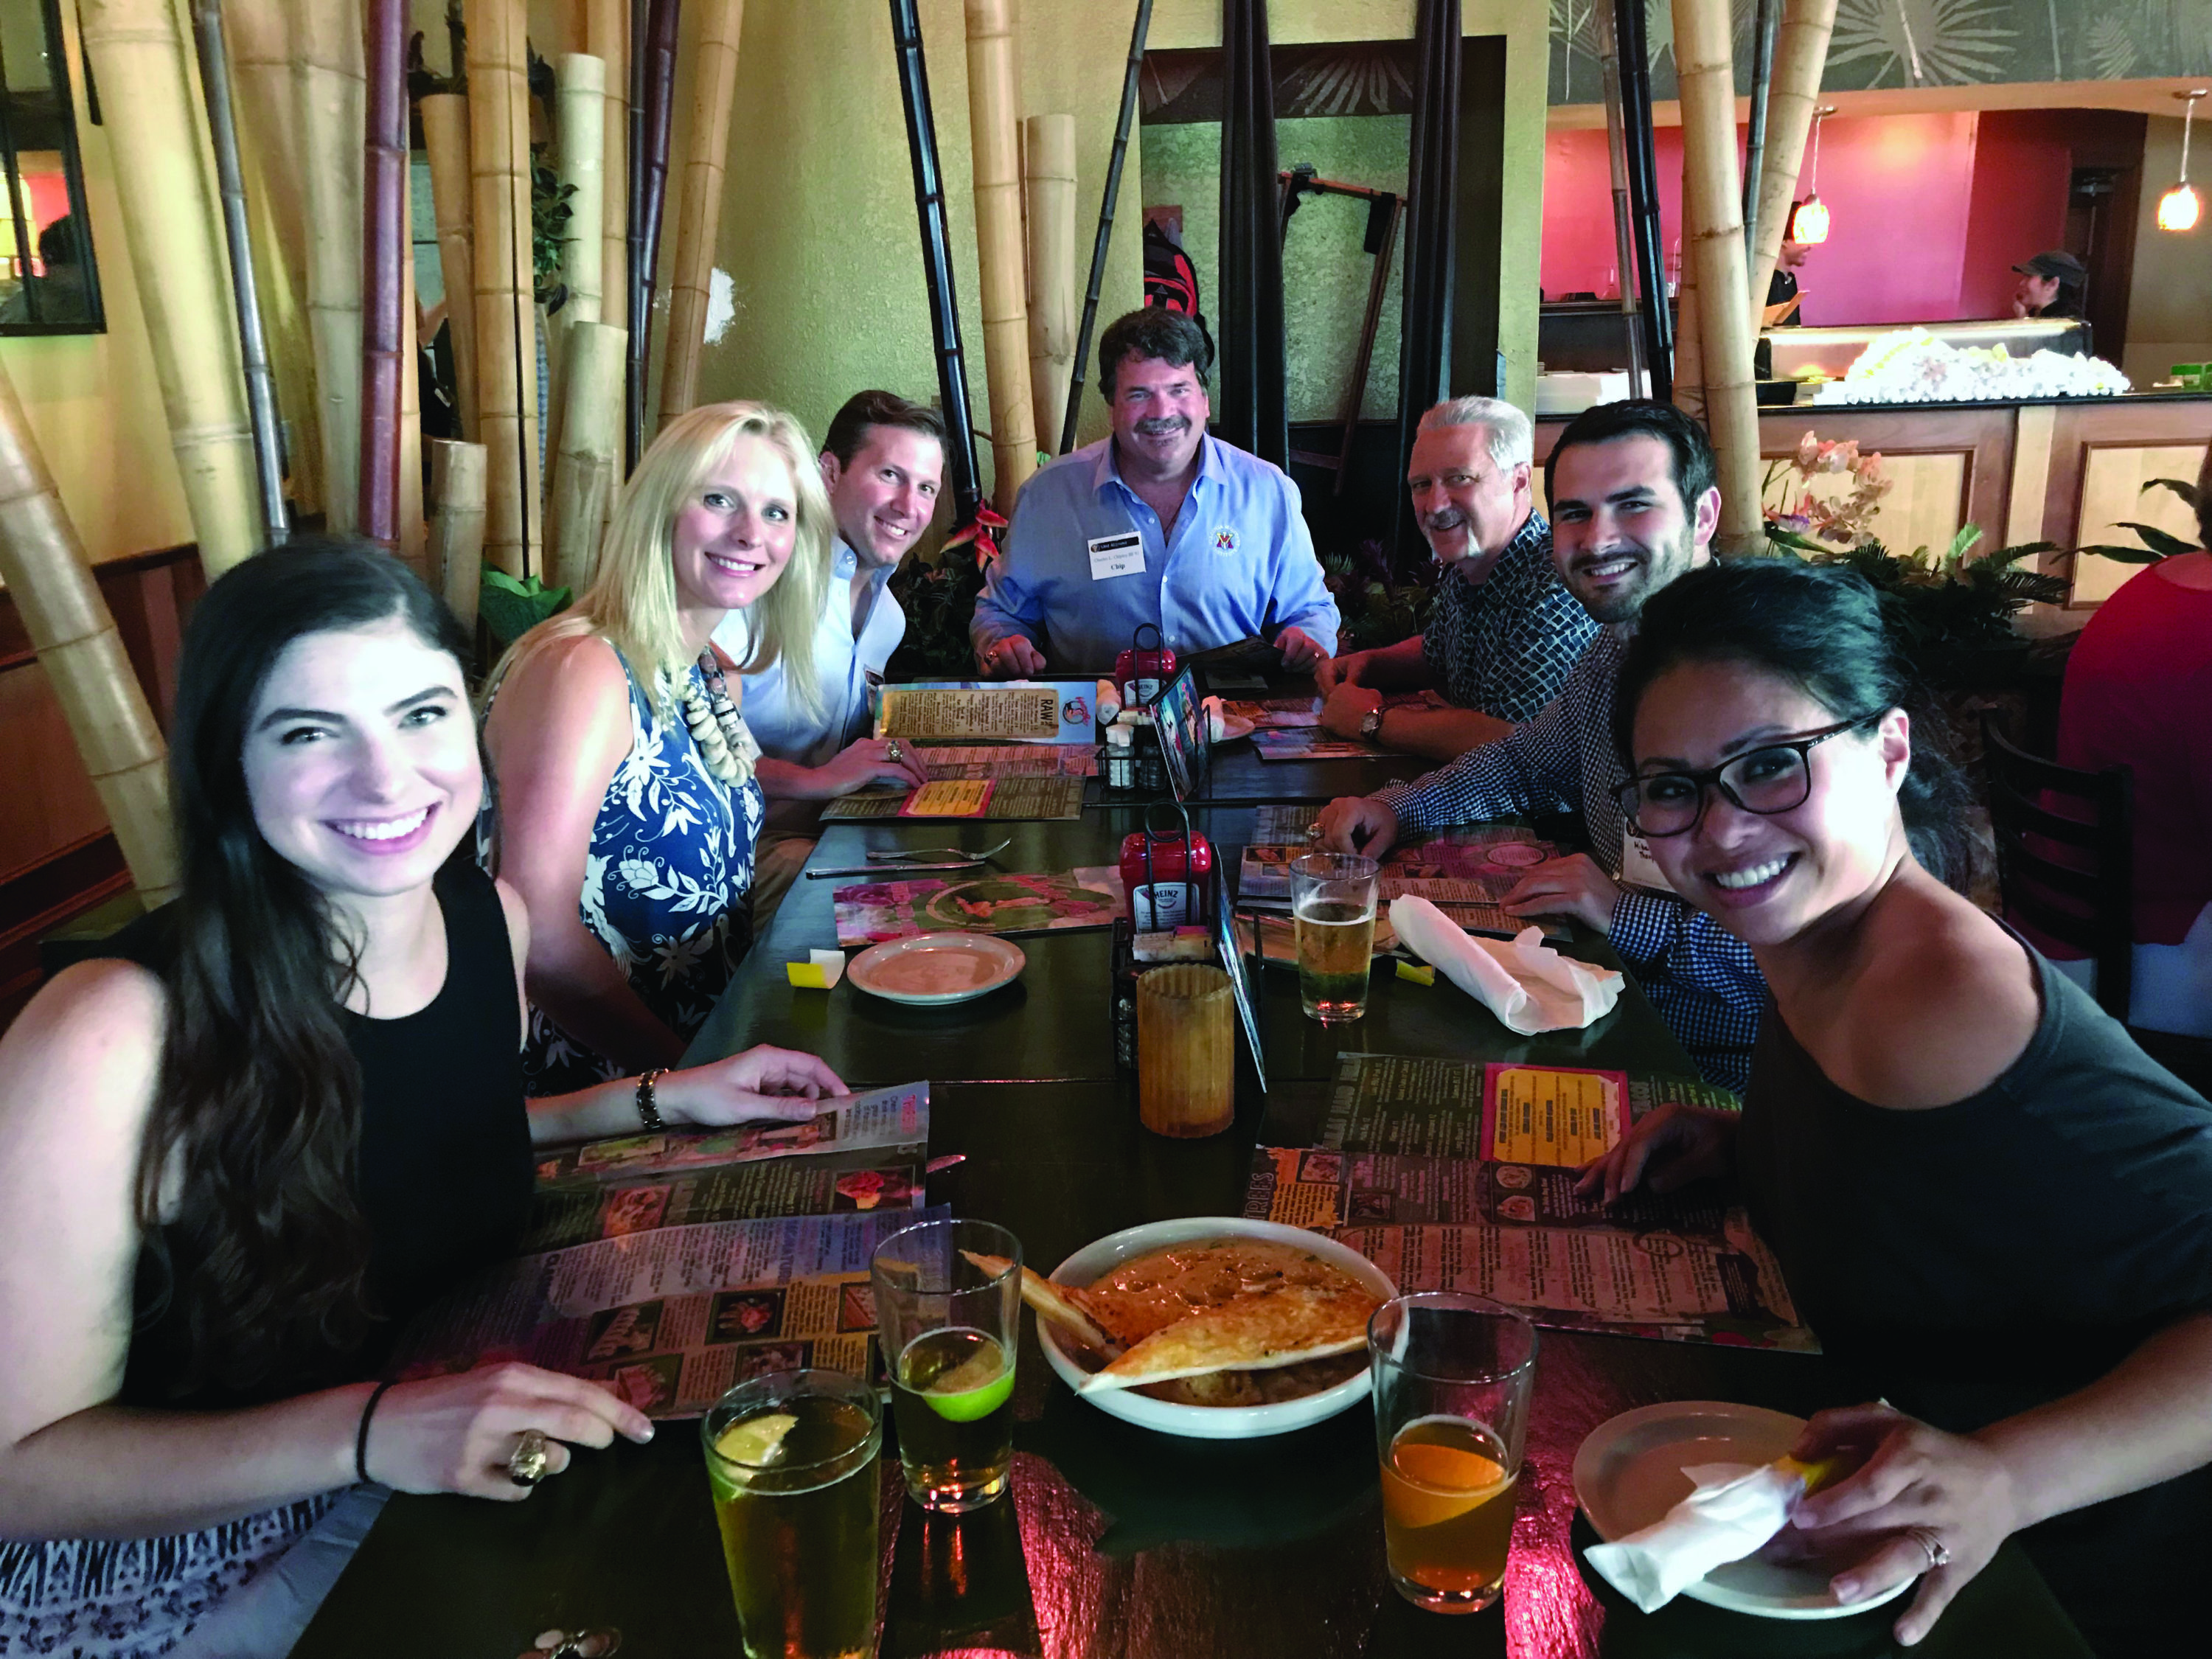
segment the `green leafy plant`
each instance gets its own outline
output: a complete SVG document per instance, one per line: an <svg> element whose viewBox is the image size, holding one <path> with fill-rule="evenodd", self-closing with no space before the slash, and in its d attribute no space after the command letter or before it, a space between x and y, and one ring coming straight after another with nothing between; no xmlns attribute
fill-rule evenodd
<svg viewBox="0 0 2212 1659"><path fill-rule="evenodd" d="M534 298L550 311L558 308L567 297L565 287L559 280L562 250L568 240L568 227L574 210L568 199L574 194L574 185L561 182L551 167L534 163L532 171L532 216Z"/></svg>
<svg viewBox="0 0 2212 1659"><path fill-rule="evenodd" d="M2012 618L2029 603L2063 603L2069 592L2067 578L2021 567L2021 561L2058 550L2055 543L2037 542L2002 549L1979 557L1967 556L1983 538L1978 526L1964 525L1940 556L1923 546L1909 555L1895 555L1876 538L1839 550L1770 520L1766 530L1771 541L1820 562L1856 570L1875 587L1897 639L1913 655L1939 649L2016 641Z"/></svg>
<svg viewBox="0 0 2212 1659"><path fill-rule="evenodd" d="M2197 544L2154 526L2135 521L2119 521L2119 527L2135 532L2142 544L2087 544L2076 551L2092 553L2126 563L2151 564L2172 556L2204 550ZM2142 494L2158 488L2166 489L2185 501L2203 522L2199 488L2191 483L2170 478L2153 478L2142 487Z"/></svg>
<svg viewBox="0 0 2212 1659"><path fill-rule="evenodd" d="M568 586L548 590L536 574L520 580L495 568L483 571L479 594L479 614L501 648L511 644L532 627L557 613L571 602L572 593Z"/></svg>
<svg viewBox="0 0 2212 1659"><path fill-rule="evenodd" d="M1325 584L1336 601L1340 618L1340 652L1384 647L1425 631L1434 608L1436 590L1433 562L1424 567L1428 580L1396 580L1379 540L1363 542L1355 554L1331 553L1321 556Z"/></svg>
<svg viewBox="0 0 2212 1659"><path fill-rule="evenodd" d="M890 578L889 587L907 617L907 632L897 655L899 672L935 678L971 678L976 671L969 625L983 583L982 569L972 543L944 549L934 559L910 556Z"/></svg>

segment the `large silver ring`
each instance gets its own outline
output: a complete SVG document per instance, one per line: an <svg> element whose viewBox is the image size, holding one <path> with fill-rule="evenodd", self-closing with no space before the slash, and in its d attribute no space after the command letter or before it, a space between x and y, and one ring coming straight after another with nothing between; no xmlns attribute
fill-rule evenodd
<svg viewBox="0 0 2212 1659"><path fill-rule="evenodd" d="M1948 1566L1952 1558L1948 1547L1934 1528L1924 1526L1906 1528L1906 1535L1921 1547L1928 1557L1928 1571Z"/></svg>
<svg viewBox="0 0 2212 1659"><path fill-rule="evenodd" d="M894 763L902 763L903 757L902 746L898 740L895 738L887 741L886 752L888 759Z"/></svg>
<svg viewBox="0 0 2212 1659"><path fill-rule="evenodd" d="M507 1464L507 1475L512 1483L523 1487L533 1487L543 1480L550 1471L550 1445L546 1434L532 1427L522 1431Z"/></svg>

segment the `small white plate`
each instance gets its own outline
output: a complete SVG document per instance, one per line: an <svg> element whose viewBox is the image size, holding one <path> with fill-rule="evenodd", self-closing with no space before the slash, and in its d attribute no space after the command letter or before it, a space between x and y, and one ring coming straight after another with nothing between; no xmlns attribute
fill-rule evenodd
<svg viewBox="0 0 2212 1659"><path fill-rule="evenodd" d="M861 989L895 1002L925 1006L951 1005L977 998L1012 981L1023 970L1027 958L1018 945L990 934L942 931L886 941L864 950L849 962L846 976Z"/></svg>
<svg viewBox="0 0 2212 1659"><path fill-rule="evenodd" d="M1577 1453L1571 1480L1577 1502L1602 1540L1610 1542L1656 1522L1692 1489L1684 1468L1707 1463L1765 1464L1787 1454L1805 1426L1803 1419L1770 1409L1728 1402L1680 1401L1652 1405L1616 1415L1589 1433ZM1719 1567L1681 1593L1717 1607L1770 1618L1796 1620L1826 1620L1852 1615L1893 1600L1914 1581L1849 1604L1838 1603L1827 1586L1831 1572L1814 1566L1774 1565L1752 1558Z"/></svg>
<svg viewBox="0 0 2212 1659"><path fill-rule="evenodd" d="M1370 1376L1365 1369L1333 1388L1294 1400L1254 1407L1192 1407L1156 1399L1127 1388L1080 1394L1080 1386L1089 1375L1064 1352L1049 1322L1039 1320L1036 1330L1048 1364L1080 1398L1108 1414L1149 1429L1189 1437L1226 1439L1261 1437L1291 1431L1334 1417L1368 1395ZM1176 1244L1238 1236L1297 1245L1348 1273L1379 1297L1387 1300L1397 1293L1390 1278L1355 1250L1321 1234L1285 1224L1241 1218L1195 1217L1149 1224L1107 1236L1068 1256L1049 1276L1054 1282L1079 1287L1090 1285L1124 1261Z"/></svg>

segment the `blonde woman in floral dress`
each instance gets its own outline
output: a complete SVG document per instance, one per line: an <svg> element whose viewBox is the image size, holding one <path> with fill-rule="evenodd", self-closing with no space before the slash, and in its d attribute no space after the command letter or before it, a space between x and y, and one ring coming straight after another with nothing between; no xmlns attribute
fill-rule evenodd
<svg viewBox="0 0 2212 1659"><path fill-rule="evenodd" d="M751 942L748 897L764 800L752 769L757 750L735 706L739 675L781 661L797 696L818 698L810 647L833 520L807 436L791 416L757 404L729 403L697 408L667 425L617 498L593 583L571 609L526 634L495 672L483 733L498 785L496 824L484 843L490 868L522 894L532 925L525 978L532 1010L525 1072L532 1095L566 1091L599 1079L676 1064ZM714 629L734 610L746 613L747 661L730 663L710 643Z"/></svg>

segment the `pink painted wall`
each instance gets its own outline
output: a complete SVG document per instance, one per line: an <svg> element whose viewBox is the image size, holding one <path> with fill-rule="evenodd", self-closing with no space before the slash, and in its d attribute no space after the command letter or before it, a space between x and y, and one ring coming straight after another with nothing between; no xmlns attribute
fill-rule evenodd
<svg viewBox="0 0 2212 1659"><path fill-rule="evenodd" d="M1800 270L1807 323L1838 325L1943 320L2008 314L2014 261L2058 243L2063 227L2069 156L2045 116L1997 118L1956 112L1826 121L1821 143L1818 186L1832 213L1832 234ZM1578 289L1611 297L1618 292L1605 132L1601 129L1554 131L1547 136L1542 285L1547 300ZM1662 128L1655 136L1663 234L1670 262L1680 258L1681 144L1680 128ZM1978 143L1981 124L1993 125L1991 152L1984 158Z"/></svg>

